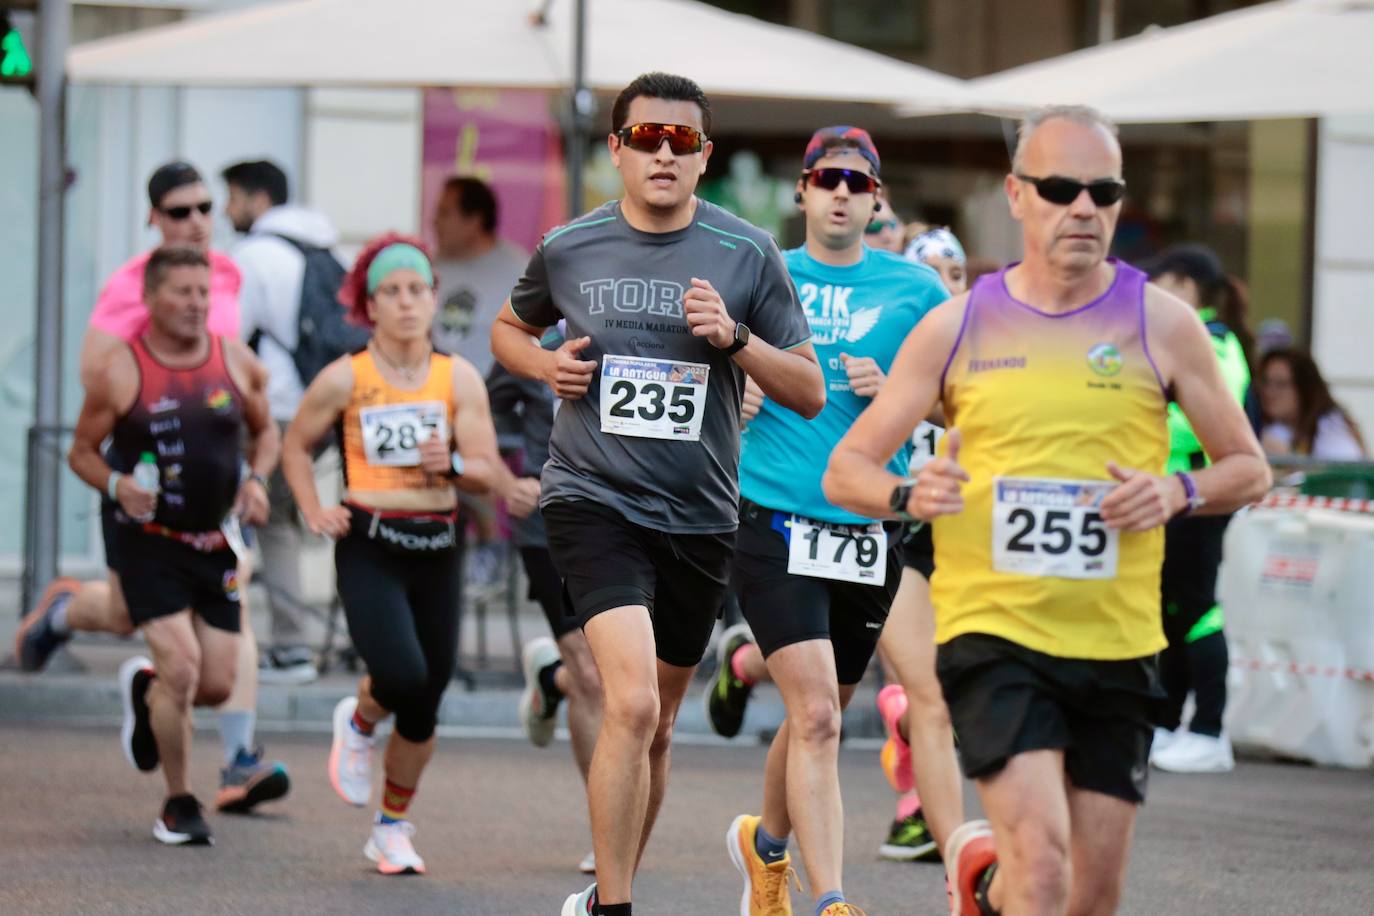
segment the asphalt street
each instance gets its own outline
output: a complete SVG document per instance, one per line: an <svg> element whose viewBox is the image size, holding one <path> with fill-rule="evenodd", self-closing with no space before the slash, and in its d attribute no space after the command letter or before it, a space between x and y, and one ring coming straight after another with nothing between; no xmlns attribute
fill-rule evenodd
<svg viewBox="0 0 1374 916"><path fill-rule="evenodd" d="M346 807L332 792L323 773L329 744L325 735L264 735L271 753L289 765L296 782L290 797L252 817L214 816L214 848L165 848L149 832L162 798L160 778L135 774L118 751L116 728L0 724L0 914L53 914L255 914L556 915L565 896L588 883L573 868L589 847L583 795L565 742L541 751L511 740L444 737L415 802L416 845L430 867L426 877L384 878L361 855L371 811ZM1153 776L1150 803L1142 813L1122 914L1370 914L1374 905L1374 774L1244 762L1235 774L1219 777ZM734 814L757 809L763 756L758 744L678 746L670 793L636 885L637 912L650 916L738 913L740 884L724 852L723 835ZM876 858L893 803L871 749L845 749L841 764L846 810L846 891L871 916L944 913L942 871L935 865L885 863ZM218 757L214 733L200 731L192 768L203 801L212 798ZM803 895L793 894L798 914L811 912Z"/></svg>

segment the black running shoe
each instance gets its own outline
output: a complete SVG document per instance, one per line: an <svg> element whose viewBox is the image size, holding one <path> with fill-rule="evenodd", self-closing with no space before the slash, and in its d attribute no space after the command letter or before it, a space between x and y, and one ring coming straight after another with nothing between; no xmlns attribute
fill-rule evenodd
<svg viewBox="0 0 1374 916"><path fill-rule="evenodd" d="M154 676L151 660L137 655L124 662L119 671L119 681L123 710L123 724L121 730L121 744L127 760L141 772L150 772L158 767L160 760L159 753L152 729L146 695Z"/></svg>
<svg viewBox="0 0 1374 916"><path fill-rule="evenodd" d="M938 846L928 826L922 811L918 810L906 818L893 821L887 840L880 846L880 857L890 861L938 861L940 857Z"/></svg>
<svg viewBox="0 0 1374 916"><path fill-rule="evenodd" d="M746 624L737 624L723 632L717 647L717 670L713 681L706 695L706 705L707 717L713 731L723 737L731 738L737 735L741 728L752 687L734 676L731 661L738 648L755 642Z"/></svg>
<svg viewBox="0 0 1374 916"><path fill-rule="evenodd" d="M70 638L70 633L59 634L54 631L51 620L54 613L73 599L80 584L77 580L65 577L52 580L37 604L22 620L16 634L14 654L19 667L26 672L38 672L45 666L52 653Z"/></svg>
<svg viewBox="0 0 1374 916"><path fill-rule="evenodd" d="M160 818L155 822L153 832L156 839L167 845L213 845L213 837L209 826L203 817L201 805L193 795L187 794L167 798Z"/></svg>

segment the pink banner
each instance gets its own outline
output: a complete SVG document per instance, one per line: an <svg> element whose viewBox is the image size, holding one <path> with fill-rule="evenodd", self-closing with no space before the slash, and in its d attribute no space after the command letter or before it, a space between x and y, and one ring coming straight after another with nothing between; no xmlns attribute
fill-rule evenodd
<svg viewBox="0 0 1374 916"><path fill-rule="evenodd" d="M458 89L425 89L422 167L422 234L433 245L433 216L444 181L453 175L471 175L486 181L494 189L499 205L498 235L530 251L549 228L566 220L564 171L559 124L551 114L550 94L537 90Z"/></svg>

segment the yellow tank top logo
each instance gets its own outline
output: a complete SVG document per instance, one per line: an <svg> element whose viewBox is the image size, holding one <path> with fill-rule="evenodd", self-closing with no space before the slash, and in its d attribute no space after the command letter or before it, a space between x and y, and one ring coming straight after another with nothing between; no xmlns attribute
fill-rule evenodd
<svg viewBox="0 0 1374 916"><path fill-rule="evenodd" d="M1122 371L1123 361L1120 351L1113 344L1104 342L1096 345L1089 350L1087 358L1089 366L1096 374L1106 377L1116 376Z"/></svg>

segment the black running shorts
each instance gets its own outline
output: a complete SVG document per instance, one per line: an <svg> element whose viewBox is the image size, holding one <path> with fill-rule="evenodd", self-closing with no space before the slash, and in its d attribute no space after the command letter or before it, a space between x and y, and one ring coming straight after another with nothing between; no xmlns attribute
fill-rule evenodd
<svg viewBox="0 0 1374 916"><path fill-rule="evenodd" d="M236 556L228 547L207 552L162 535L147 533L134 524L113 525L113 544L116 548L109 557L119 577L131 620L136 627L158 618L172 615L189 608L214 628L233 633L240 632L241 611ZM107 537L107 551L111 542Z"/></svg>
<svg viewBox="0 0 1374 916"><path fill-rule="evenodd" d="M1138 803L1145 801L1149 750L1153 733L1151 714L1162 695L1155 656L1119 661L1068 659L1047 655L991 635L967 634L937 646L937 672L959 741L958 750L965 775L973 779L988 777L1001 770L1014 755L1036 750L1063 749L1067 776L1075 787Z"/></svg>
<svg viewBox="0 0 1374 916"><path fill-rule="evenodd" d="M633 524L618 512L598 503L581 500L559 500L543 507L550 553L563 581L565 608L581 628L595 615L618 607L644 605L651 613L658 658L671 666L692 667L701 661L728 588L730 564L736 532L708 534L670 534Z"/></svg>
<svg viewBox="0 0 1374 916"><path fill-rule="evenodd" d="M780 648L806 640L827 639L832 643L839 684L854 685L861 680L875 650L900 581L902 565L900 545L892 544L887 553L885 583L879 586L799 575L788 573L789 545L781 529L787 515L742 499L738 545L735 555L732 581L745 618L765 659Z"/></svg>
<svg viewBox="0 0 1374 916"><path fill-rule="evenodd" d="M934 549L931 525L925 522L907 537L903 547L905 566L919 572L928 582L932 576L935 568Z"/></svg>
<svg viewBox="0 0 1374 916"><path fill-rule="evenodd" d="M544 612L554 639L558 640L577 629L577 620L564 605L562 580L553 564L550 552L546 547L523 546L519 549L529 585L526 597L539 603Z"/></svg>

